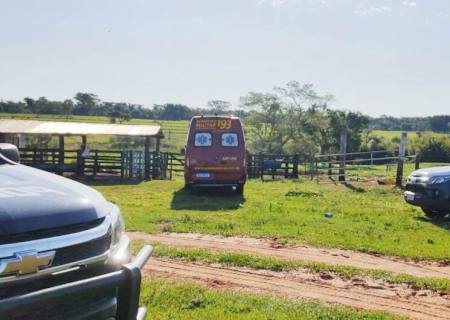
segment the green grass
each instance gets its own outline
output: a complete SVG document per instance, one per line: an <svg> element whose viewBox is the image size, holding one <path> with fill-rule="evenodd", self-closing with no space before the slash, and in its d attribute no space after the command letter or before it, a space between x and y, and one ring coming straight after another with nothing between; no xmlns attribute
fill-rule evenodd
<svg viewBox="0 0 450 320"><path fill-rule="evenodd" d="M318 184L314 182L293 180L272 182L251 181L247 183L244 197L230 194L197 193L184 191L182 180L173 181L153 181L136 184L94 186L109 199L120 206L125 218L128 230L137 230L155 233L163 231L184 232L198 232L207 234L236 235L246 235L254 237L268 237L282 239L297 243L308 243L313 245L329 247L338 247L363 251L422 259L450 259L450 235L448 231L450 227L450 221L444 218L433 220L426 218L421 210L405 203L402 196L402 191L391 186L380 186L373 184L358 185L356 189L342 185ZM306 192L321 194L317 197L295 196ZM323 216L327 212L331 212L335 215L330 219Z"/></svg>
<svg viewBox="0 0 450 320"><path fill-rule="evenodd" d="M392 139L396 138L400 139L401 133L404 131L391 131L375 130L371 133L376 136L382 137L388 140L392 140ZM448 134L429 131L418 132L416 131L409 131L408 134L408 140L413 140L418 138L420 133L420 135L428 134L431 134L438 137L439 136L448 136Z"/></svg>
<svg viewBox="0 0 450 320"><path fill-rule="evenodd" d="M336 306L328 306L312 301L296 301L282 298L257 296L241 293L237 293L226 290L210 290L204 286L183 282L176 282L160 279L152 279L143 281L141 296L141 303L148 308L148 319L157 320L189 320L199 319L208 320L289 320L297 319L308 320L319 319L323 320L334 319L350 320L363 319L367 320L398 319L405 319L400 317L388 315L382 312L358 311L346 307Z"/></svg>
<svg viewBox="0 0 450 320"><path fill-rule="evenodd" d="M400 284L405 283L414 289L419 290L426 289L445 294L450 294L450 279L436 278L417 277L405 274L396 274L382 270L357 268L357 267L333 265L306 261L298 261L278 259L269 257L264 257L245 254L221 252L213 252L203 249L180 249L163 246L155 244L154 248L153 255L159 257L164 257L193 262L201 262L209 264L215 263L219 263L226 266L237 267L247 267L258 270L258 269L269 270L277 272L293 270L301 268L313 272L327 271L346 279L350 279L356 277L365 277L375 279L381 279L393 284ZM145 242L140 241L136 241L132 243L133 252L136 254Z"/></svg>

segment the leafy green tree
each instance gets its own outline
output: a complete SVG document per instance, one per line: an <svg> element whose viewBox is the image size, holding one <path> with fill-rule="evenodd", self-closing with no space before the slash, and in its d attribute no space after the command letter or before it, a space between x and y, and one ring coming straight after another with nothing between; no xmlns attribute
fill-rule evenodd
<svg viewBox="0 0 450 320"><path fill-rule="evenodd" d="M100 101L97 95L90 93L82 93L80 92L75 95L74 99L76 102L73 110L74 114L79 115L90 115L94 114L96 108Z"/></svg>
<svg viewBox="0 0 450 320"><path fill-rule="evenodd" d="M328 122L325 116L326 104L333 97L329 95L321 96L316 93L311 84L302 85L296 81L291 81L283 87L275 87L274 93L259 93L251 92L246 96L241 99L242 105L253 110L246 119L246 123L250 124L252 139L251 149L257 152L282 153L295 153L299 152L311 155L319 151L321 138L320 130L325 130L328 126Z"/></svg>
<svg viewBox="0 0 450 320"><path fill-rule="evenodd" d="M218 114L218 115L227 113L229 110L231 106L231 103L227 101L219 100L211 100L207 102L207 106L210 112L210 113L214 114Z"/></svg>

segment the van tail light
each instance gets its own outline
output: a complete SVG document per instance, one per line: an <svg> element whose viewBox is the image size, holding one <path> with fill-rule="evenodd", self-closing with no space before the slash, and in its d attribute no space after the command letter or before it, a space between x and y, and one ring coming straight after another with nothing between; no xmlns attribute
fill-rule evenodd
<svg viewBox="0 0 450 320"><path fill-rule="evenodd" d="M186 167L189 167L190 163L190 158L188 157L186 157Z"/></svg>

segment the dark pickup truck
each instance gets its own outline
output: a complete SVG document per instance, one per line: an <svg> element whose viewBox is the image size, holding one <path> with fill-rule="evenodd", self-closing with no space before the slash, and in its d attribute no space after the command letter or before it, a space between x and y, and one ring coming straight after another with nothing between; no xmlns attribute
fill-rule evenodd
<svg viewBox="0 0 450 320"><path fill-rule="evenodd" d="M414 171L407 179L406 190L404 194L405 201L413 205L421 207L425 214L430 216L437 215L445 215L450 213L450 166L443 166L441 167L427 168Z"/></svg>
<svg viewBox="0 0 450 320"><path fill-rule="evenodd" d="M144 308L138 309L140 285L140 269L151 255L151 247L145 247L134 262L130 263L129 240L124 231L124 222L118 207L104 199L100 193L91 188L72 180L19 164L19 154L16 147L8 144L0 144L0 320L39 319L109 319L125 320L144 319L146 312Z"/></svg>

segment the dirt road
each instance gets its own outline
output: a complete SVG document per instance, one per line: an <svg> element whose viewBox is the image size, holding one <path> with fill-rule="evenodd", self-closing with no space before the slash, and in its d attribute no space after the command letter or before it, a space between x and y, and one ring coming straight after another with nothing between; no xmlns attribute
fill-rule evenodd
<svg viewBox="0 0 450 320"><path fill-rule="evenodd" d="M317 262L338 265L351 266L368 269L377 269L384 270L399 274L403 273L421 277L433 277L450 278L450 266L446 264L440 264L437 262L418 262L396 257L390 257L368 254L347 250L320 248L304 245L288 246L266 239L259 239L240 237L224 237L211 235L170 233L153 235L140 232L130 232L128 234L132 240L142 240L148 242L154 242L173 247L180 248L202 248L215 251L242 253L286 259Z"/></svg>
<svg viewBox="0 0 450 320"><path fill-rule="evenodd" d="M285 272L259 271L243 268L225 268L218 265L205 265L158 258L152 258L151 262L145 267L144 274L197 281L218 288L227 288L246 292L273 295L279 295L301 299L316 299L327 303L340 304L359 309L374 310L380 310L417 319L450 319L450 301L448 296L440 296L427 291L415 291L403 285L393 285L378 281L363 279L344 280L329 274L313 274L300 270Z"/></svg>

